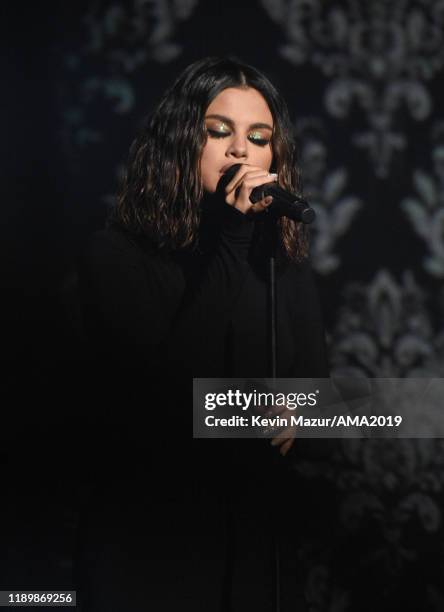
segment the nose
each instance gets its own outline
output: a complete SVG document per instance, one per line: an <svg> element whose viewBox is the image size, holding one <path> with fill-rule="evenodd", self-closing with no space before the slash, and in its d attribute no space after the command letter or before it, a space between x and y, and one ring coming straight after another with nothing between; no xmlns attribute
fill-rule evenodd
<svg viewBox="0 0 444 612"><path fill-rule="evenodd" d="M237 158L247 157L247 141L246 137L245 137L240 134L237 134L230 143L227 150L227 155L231 155Z"/></svg>

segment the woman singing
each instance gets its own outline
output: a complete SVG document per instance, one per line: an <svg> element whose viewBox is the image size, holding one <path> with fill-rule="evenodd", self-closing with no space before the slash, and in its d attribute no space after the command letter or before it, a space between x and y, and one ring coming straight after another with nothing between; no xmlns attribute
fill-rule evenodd
<svg viewBox="0 0 444 612"><path fill-rule="evenodd" d="M86 329L101 365L96 392L107 440L97 454L104 457L102 485L90 505L81 542L80 568L85 611L176 610L181 608L210 611L270 610L276 596L272 530L285 530L297 499L286 465L293 438L281 436L271 440L192 440L192 377L237 378L270 376L267 330L267 258L270 243L269 196L253 204L249 197L254 188L271 182L295 193L299 187L292 131L284 101L269 80L257 70L234 59L207 58L191 64L164 95L131 147L125 180L106 228L93 236L81 264ZM277 376L282 377L323 377L328 375L320 310L307 255L307 239L303 226L282 216L277 223ZM281 611L294 608L300 598L297 569L285 536L286 553L281 553ZM220 190L220 179L233 164L240 164L232 179Z"/></svg>

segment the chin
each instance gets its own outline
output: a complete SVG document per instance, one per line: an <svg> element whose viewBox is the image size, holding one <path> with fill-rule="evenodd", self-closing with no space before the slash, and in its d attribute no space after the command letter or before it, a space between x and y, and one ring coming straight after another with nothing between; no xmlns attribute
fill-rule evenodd
<svg viewBox="0 0 444 612"><path fill-rule="evenodd" d="M215 188L211 188L207 186L204 186L203 189L204 194L213 194L217 191L216 190Z"/></svg>
<svg viewBox="0 0 444 612"><path fill-rule="evenodd" d="M206 182L203 186L203 190L208 193L213 193L213 195L216 191L218 182L222 174L219 175L219 176L210 182Z"/></svg>

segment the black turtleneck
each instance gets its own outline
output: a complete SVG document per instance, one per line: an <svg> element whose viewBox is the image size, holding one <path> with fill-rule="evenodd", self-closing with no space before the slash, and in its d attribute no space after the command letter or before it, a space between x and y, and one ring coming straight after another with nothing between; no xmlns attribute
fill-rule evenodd
<svg viewBox="0 0 444 612"><path fill-rule="evenodd" d="M289 517L298 525L297 514L307 493L288 475L288 456L284 460L267 440L192 439L191 377L269 377L267 349L267 280L261 255L261 225L259 217L250 217L225 204L220 209L203 209L199 248L193 252L166 254L154 248L147 239L129 234L115 225L93 235L80 263L86 330L96 350L100 371L93 392L88 391L92 410L97 412L95 427L85 428L81 453L87 454L88 437L103 474L96 494L89 502L79 559L85 610L145 609L147 601L160 609L175 609L187 601L194 610L219 610L222 601L230 598L233 612L251 607L260 612L271 609L273 597L272 534L284 533L285 550L281 554L282 579L283 611L294 609L299 569L291 540L300 529L287 529ZM328 375L319 303L308 260L298 263L286 262L281 253L277 265L278 376L283 377L323 377ZM298 453L305 448L299 439L294 446Z"/></svg>
<svg viewBox="0 0 444 612"><path fill-rule="evenodd" d="M259 215L249 216L224 203L213 210L203 207L199 247L196 251L179 254L167 254L155 249L147 239L131 235L116 225L93 235L81 263L81 269L86 331L99 352L115 364L129 361L152 368L158 373L174 371L183 377L265 377L270 375L267 335L268 300L265 262L257 258L258 234L262 225L258 220ZM277 291L278 377L328 377L322 322L317 294L308 259L298 263L284 261L282 253L278 260Z"/></svg>

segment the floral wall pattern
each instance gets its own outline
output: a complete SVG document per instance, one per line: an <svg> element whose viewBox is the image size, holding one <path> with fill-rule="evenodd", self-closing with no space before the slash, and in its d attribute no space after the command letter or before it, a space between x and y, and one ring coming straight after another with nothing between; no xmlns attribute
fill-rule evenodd
<svg viewBox="0 0 444 612"><path fill-rule="evenodd" d="M308 0L288 2L271 0L263 0L262 4L272 19L281 26L286 42L278 48L279 54L294 65L309 63L325 77L324 106L331 117L340 120L350 114L354 104L363 113L365 124L364 131L357 131L351 135L352 145L366 149L377 176L384 177L389 172L391 159L400 150L408 146L408 134L399 130L397 116L405 110L412 121L423 121L432 114L433 100L425 84L442 70L444 59L443 9L439 2L388 2L381 0L369 3L350 1L342 4Z"/></svg>

